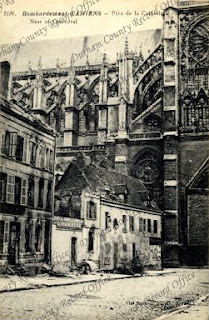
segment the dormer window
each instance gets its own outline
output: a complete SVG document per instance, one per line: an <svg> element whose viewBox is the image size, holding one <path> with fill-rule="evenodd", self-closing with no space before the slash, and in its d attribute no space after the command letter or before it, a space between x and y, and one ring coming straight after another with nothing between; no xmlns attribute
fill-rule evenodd
<svg viewBox="0 0 209 320"><path fill-rule="evenodd" d="M96 219L96 203L95 203L92 201L88 201L87 204L87 218L90 219Z"/></svg>
<svg viewBox="0 0 209 320"><path fill-rule="evenodd" d="M119 184L114 186L114 190L116 195L123 203L127 203L128 199L128 190L126 184Z"/></svg>

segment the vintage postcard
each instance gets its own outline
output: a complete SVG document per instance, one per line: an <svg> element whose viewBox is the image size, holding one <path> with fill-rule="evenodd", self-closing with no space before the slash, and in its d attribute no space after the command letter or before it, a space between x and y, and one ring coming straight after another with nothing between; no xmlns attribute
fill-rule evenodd
<svg viewBox="0 0 209 320"><path fill-rule="evenodd" d="M209 112L208 97L209 35L209 1L203 0L46 0L0 0L0 243L0 320L64 320L207 320L209 299L208 246L209 223L208 214L208 161Z"/></svg>

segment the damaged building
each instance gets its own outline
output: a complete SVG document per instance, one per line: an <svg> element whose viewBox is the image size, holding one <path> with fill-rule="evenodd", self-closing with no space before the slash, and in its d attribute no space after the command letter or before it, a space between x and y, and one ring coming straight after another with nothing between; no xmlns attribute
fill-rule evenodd
<svg viewBox="0 0 209 320"><path fill-rule="evenodd" d="M83 261L93 262L96 268L113 270L114 269L128 267L133 259L138 256L147 268L161 268L161 219L162 213L159 209L154 201L150 199L147 190L142 182L138 179L117 172L111 169L104 168L94 163L89 163L89 159L85 159L81 154L69 166L56 186L55 197L55 212L52 230L52 255L62 256L62 252L68 252L63 259L55 259L54 271L66 271L73 270Z"/></svg>

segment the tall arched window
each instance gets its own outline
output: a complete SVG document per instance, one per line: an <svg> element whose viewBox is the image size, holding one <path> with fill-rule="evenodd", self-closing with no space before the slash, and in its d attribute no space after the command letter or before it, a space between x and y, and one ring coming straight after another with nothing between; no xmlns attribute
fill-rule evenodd
<svg viewBox="0 0 209 320"><path fill-rule="evenodd" d="M94 250L94 240L95 228L93 227L91 227L89 231L88 246L88 250L89 252Z"/></svg>

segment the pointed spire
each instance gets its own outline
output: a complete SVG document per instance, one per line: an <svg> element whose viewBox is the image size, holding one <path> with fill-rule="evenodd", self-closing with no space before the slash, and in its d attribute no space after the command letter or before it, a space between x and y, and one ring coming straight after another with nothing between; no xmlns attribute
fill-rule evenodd
<svg viewBox="0 0 209 320"><path fill-rule="evenodd" d="M139 59L140 61L144 61L144 60L141 48L142 46L141 44L140 46L139 55Z"/></svg>
<svg viewBox="0 0 209 320"><path fill-rule="evenodd" d="M89 62L88 58L88 54L87 52L86 65L87 69L89 69Z"/></svg>
<svg viewBox="0 0 209 320"><path fill-rule="evenodd" d="M116 58L116 65L118 68L119 64L119 53L117 51Z"/></svg>
<svg viewBox="0 0 209 320"><path fill-rule="evenodd" d="M128 38L126 35L124 47L124 52L125 56L127 56L129 52Z"/></svg>
<svg viewBox="0 0 209 320"><path fill-rule="evenodd" d="M40 55L38 65L38 69L42 69L42 60Z"/></svg>
<svg viewBox="0 0 209 320"><path fill-rule="evenodd" d="M70 60L70 68L72 69L74 66L74 62L73 55L72 53Z"/></svg>
<svg viewBox="0 0 209 320"><path fill-rule="evenodd" d="M60 68L59 58L58 60L57 58L56 64L56 68Z"/></svg>
<svg viewBox="0 0 209 320"><path fill-rule="evenodd" d="M31 61L29 61L28 64L28 71L31 72L32 72Z"/></svg>
<svg viewBox="0 0 209 320"><path fill-rule="evenodd" d="M71 84L73 84L74 83L75 75L74 62L73 55L72 53L70 60L70 66L69 70L70 68L69 79Z"/></svg>
<svg viewBox="0 0 209 320"><path fill-rule="evenodd" d="M106 65L107 63L107 54L105 53L103 53L103 65Z"/></svg>

